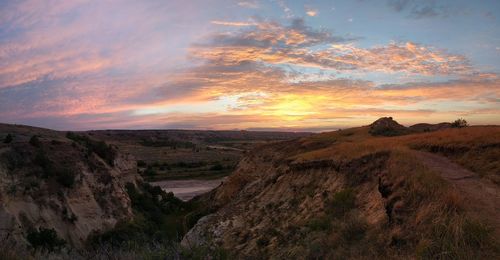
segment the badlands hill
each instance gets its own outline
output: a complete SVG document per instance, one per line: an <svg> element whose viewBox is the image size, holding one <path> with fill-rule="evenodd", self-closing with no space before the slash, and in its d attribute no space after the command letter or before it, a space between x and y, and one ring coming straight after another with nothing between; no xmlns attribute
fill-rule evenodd
<svg viewBox="0 0 500 260"><path fill-rule="evenodd" d="M223 248L233 257L244 258L305 259L375 259L382 258L479 259L494 259L500 256L498 243L500 236L500 134L500 126L480 126L451 128L452 124L427 125L423 124L407 128L390 118L383 118L368 126L320 134L289 141L265 145L255 150L242 159L235 171L223 185L199 200L210 203L216 213L205 216L187 234L181 243L186 247Z"/></svg>
<svg viewBox="0 0 500 260"><path fill-rule="evenodd" d="M131 220L133 215L130 199L124 187L127 182L135 184L140 180L134 160L117 152L115 148L103 142L92 140L83 135L69 134L38 128L0 124L1 137L0 144L0 238L3 242L14 241L18 244L28 244L38 239L43 240L55 233L54 246L60 241L81 248L90 234L97 232L103 232L112 228L119 222Z"/></svg>
<svg viewBox="0 0 500 260"><path fill-rule="evenodd" d="M219 131L155 130L140 131L116 130L77 132L62 132L28 126L0 124L0 259L45 259L49 258L64 259L139 259L153 257L179 258L182 253L184 257L190 258L190 251L182 252L177 243L183 235L202 216L207 214L210 209L196 202L184 202L157 187L149 185L139 174L146 172L155 172L154 176L144 174L149 178L192 178L203 173L203 177L219 176L223 171L231 172L233 165L249 148L260 144L310 135L306 133L255 132L247 131ZM199 250L198 255L206 255L203 250Z"/></svg>

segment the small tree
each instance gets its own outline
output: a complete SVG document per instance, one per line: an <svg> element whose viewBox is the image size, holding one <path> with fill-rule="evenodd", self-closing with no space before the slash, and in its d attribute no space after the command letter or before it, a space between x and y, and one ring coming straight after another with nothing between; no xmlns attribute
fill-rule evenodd
<svg viewBox="0 0 500 260"><path fill-rule="evenodd" d="M41 145L41 143L37 135L34 135L30 138L29 143L32 145L36 147L40 147Z"/></svg>
<svg viewBox="0 0 500 260"><path fill-rule="evenodd" d="M157 174L155 170L154 170L152 166L148 166L144 173L144 175L149 176L155 176Z"/></svg>
<svg viewBox="0 0 500 260"><path fill-rule="evenodd" d="M74 186L76 176L75 172L71 169L63 168L64 169L60 169L57 173L57 179L56 177L57 182L67 188L70 188Z"/></svg>
<svg viewBox="0 0 500 260"><path fill-rule="evenodd" d="M468 125L467 121L465 119L461 118L460 118L456 120L450 125L455 128L460 128L467 127Z"/></svg>
<svg viewBox="0 0 500 260"><path fill-rule="evenodd" d="M12 142L13 138L11 134L8 134L4 139L4 141L3 142L7 144L11 142Z"/></svg>
<svg viewBox="0 0 500 260"><path fill-rule="evenodd" d="M58 251L65 245L65 241L59 237L54 229L40 228L37 230L32 230L28 233L27 238L28 241L35 250L39 249L44 250L50 252Z"/></svg>

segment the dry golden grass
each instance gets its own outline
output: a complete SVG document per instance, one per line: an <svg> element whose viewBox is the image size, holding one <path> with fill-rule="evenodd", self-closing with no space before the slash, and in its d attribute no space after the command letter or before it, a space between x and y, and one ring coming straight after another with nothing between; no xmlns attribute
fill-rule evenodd
<svg viewBox="0 0 500 260"><path fill-rule="evenodd" d="M322 160L328 159L335 160L340 162L347 161L369 154L381 151L404 150L416 149L417 150L424 150L446 156L455 162L475 172L481 176L490 179L500 185L500 139L500 127L490 126L477 126L457 129L447 129L434 132L414 134L392 137L373 137L368 132L368 127L362 127L333 132L319 134L302 140L304 144L315 142L326 142L330 144L329 146L321 149L310 151L292 156L292 159L299 161Z"/></svg>
<svg viewBox="0 0 500 260"><path fill-rule="evenodd" d="M415 155L414 150L422 150L444 156L485 178L495 181L500 177L500 127L472 127L457 129L449 129L433 132L391 137L373 137L368 132L368 126L321 134L300 140L303 145L318 142L327 142L329 146L319 149L292 154L290 158L296 162L323 160L332 160L342 164L363 156L383 151L391 152L386 166L387 178L393 182L392 193L402 198L396 205L401 210L402 225L398 236L406 243L405 248L413 251L418 258L448 259L471 259L496 257L500 253L499 246L495 241L493 230L482 222L468 215L464 197L435 172L425 166Z"/></svg>

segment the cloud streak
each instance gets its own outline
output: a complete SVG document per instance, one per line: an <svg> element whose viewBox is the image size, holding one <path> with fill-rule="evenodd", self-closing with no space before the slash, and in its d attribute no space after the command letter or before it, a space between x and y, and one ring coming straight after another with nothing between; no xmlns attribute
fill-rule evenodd
<svg viewBox="0 0 500 260"><path fill-rule="evenodd" d="M272 64L290 64L342 71L350 71L359 70L392 73L400 72L429 75L449 75L470 73L472 68L466 57L449 53L444 50L411 42L397 43L391 43L385 46L379 46L371 48L360 48L351 43L356 38L341 36L336 36L327 31L317 31L305 25L303 20L295 19L290 26L283 26L279 24L270 22L263 22L256 24L255 28L241 31L213 35L209 43L202 45L195 45L191 50L191 55L197 58L230 65L234 65L246 62L255 62L260 61Z"/></svg>

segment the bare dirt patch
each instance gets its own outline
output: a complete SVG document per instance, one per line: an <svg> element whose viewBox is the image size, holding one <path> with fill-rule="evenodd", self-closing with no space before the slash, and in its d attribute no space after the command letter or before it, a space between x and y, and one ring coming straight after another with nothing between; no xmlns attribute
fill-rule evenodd
<svg viewBox="0 0 500 260"><path fill-rule="evenodd" d="M416 151L416 155L421 161L425 165L432 170L438 173L442 177L454 186L463 196L466 200L467 210L471 216L476 217L490 225L495 231L497 238L500 234L500 192L497 185L486 179L482 179L475 173L460 166L441 156L426 152Z"/></svg>

